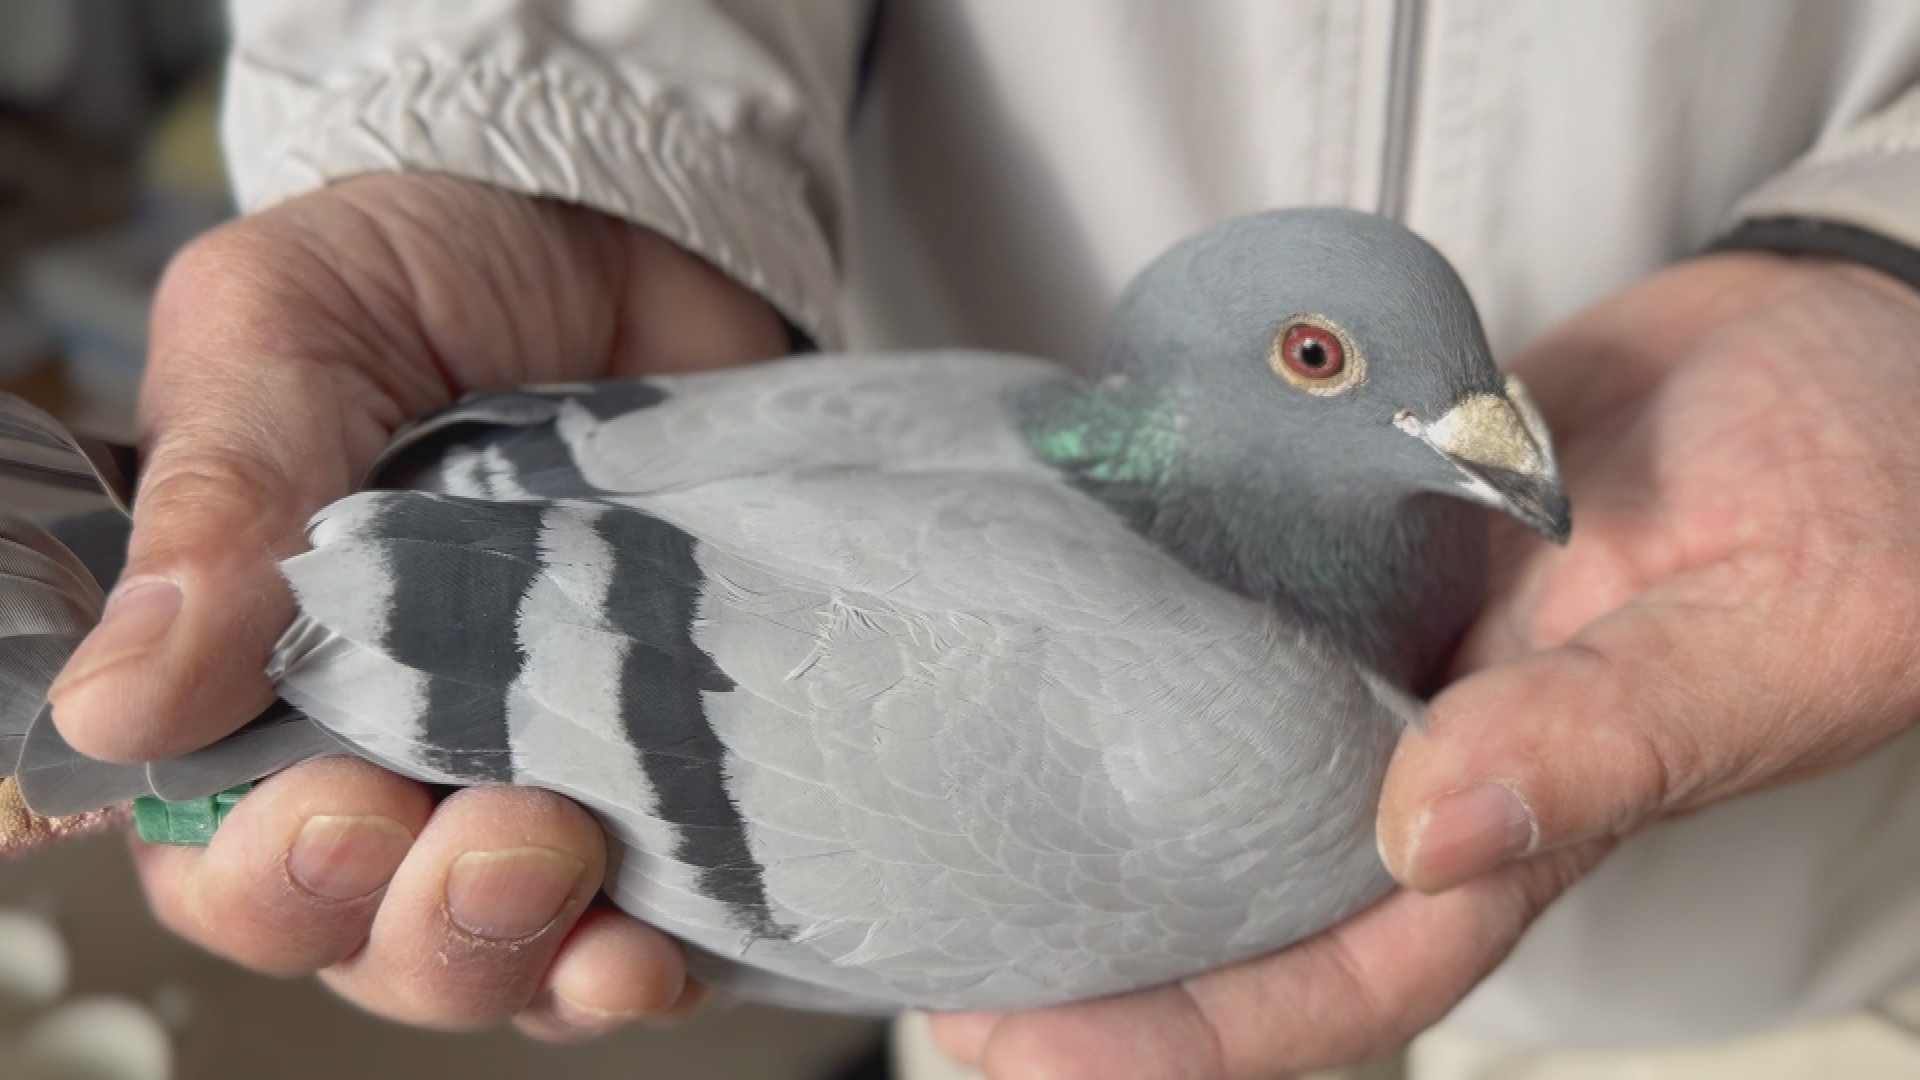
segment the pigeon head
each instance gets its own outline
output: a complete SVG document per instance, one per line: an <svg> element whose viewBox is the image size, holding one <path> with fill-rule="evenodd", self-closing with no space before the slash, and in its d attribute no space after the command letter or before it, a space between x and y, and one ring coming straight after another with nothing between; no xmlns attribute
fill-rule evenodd
<svg viewBox="0 0 1920 1080"><path fill-rule="evenodd" d="M1566 540L1571 522L1545 426L1518 383L1496 369L1470 296L1445 257L1406 228L1380 217L1341 209L1293 209L1256 214L1214 227L1170 249L1129 285L1113 317L1102 365L1109 384L1135 385L1160 408L1182 475L1204 484L1231 477L1230 489L1252 498L1333 494L1342 500L1377 502L1425 492L1462 497L1504 510L1558 543Z"/></svg>

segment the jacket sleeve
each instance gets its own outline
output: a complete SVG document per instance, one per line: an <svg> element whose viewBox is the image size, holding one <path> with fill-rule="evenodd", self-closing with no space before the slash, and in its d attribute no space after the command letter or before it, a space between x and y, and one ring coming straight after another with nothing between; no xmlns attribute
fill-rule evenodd
<svg viewBox="0 0 1920 1080"><path fill-rule="evenodd" d="M1920 289L1920 85L1916 85L1856 124L1816 143L1798 162L1747 196L1736 205L1732 230L1712 246L1717 250L1769 250L1793 254L1830 255L1874 266Z"/></svg>
<svg viewBox="0 0 1920 1080"><path fill-rule="evenodd" d="M836 297L848 199L847 115L867 19L866 0L407 0L395 4L348 0L235 0L222 136L242 211L254 211L356 174L410 170L452 174L526 193L582 204L661 232L754 289L815 340L831 345L839 341Z"/></svg>

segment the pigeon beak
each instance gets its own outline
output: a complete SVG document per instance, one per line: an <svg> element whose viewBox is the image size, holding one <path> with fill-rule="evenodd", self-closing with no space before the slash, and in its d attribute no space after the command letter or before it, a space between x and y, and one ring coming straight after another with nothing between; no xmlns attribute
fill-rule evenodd
<svg viewBox="0 0 1920 1080"><path fill-rule="evenodd" d="M1409 410L1395 417L1394 426L1430 445L1461 473L1463 495L1509 513L1556 544L1566 544L1571 532L1570 506L1561 485L1547 427L1519 381L1508 375L1504 395L1476 394L1457 403L1434 423L1425 424Z"/></svg>

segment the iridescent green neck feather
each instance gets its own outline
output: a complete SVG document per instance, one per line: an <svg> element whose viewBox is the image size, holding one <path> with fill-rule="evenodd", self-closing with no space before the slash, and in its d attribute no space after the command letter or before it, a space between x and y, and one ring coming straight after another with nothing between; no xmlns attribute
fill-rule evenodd
<svg viewBox="0 0 1920 1080"><path fill-rule="evenodd" d="M1083 390L1051 394L1044 400L1036 399L1028 413L1027 438L1039 458L1083 480L1098 484L1160 489L1171 484L1183 456L1182 417L1153 394L1122 376L1111 376Z"/></svg>
<svg viewBox="0 0 1920 1080"><path fill-rule="evenodd" d="M1401 686L1418 692L1429 689L1478 604L1484 573L1484 520L1477 509L1452 498L1319 488L1288 462L1235 462L1236 468L1218 468L1196 445L1196 431L1176 400L1137 378L1110 376L1092 384L1058 383L1020 403L1025 435L1035 454L1114 510L1128 525L1207 580L1282 610Z"/></svg>

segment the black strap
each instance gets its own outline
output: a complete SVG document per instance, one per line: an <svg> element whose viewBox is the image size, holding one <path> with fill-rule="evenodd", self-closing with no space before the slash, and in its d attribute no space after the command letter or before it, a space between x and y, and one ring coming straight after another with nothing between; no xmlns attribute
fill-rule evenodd
<svg viewBox="0 0 1920 1080"><path fill-rule="evenodd" d="M1778 217L1747 220L1707 246L1706 252L1768 252L1778 254L1824 256L1846 260L1877 270L1920 290L1920 250L1870 229L1811 218Z"/></svg>

